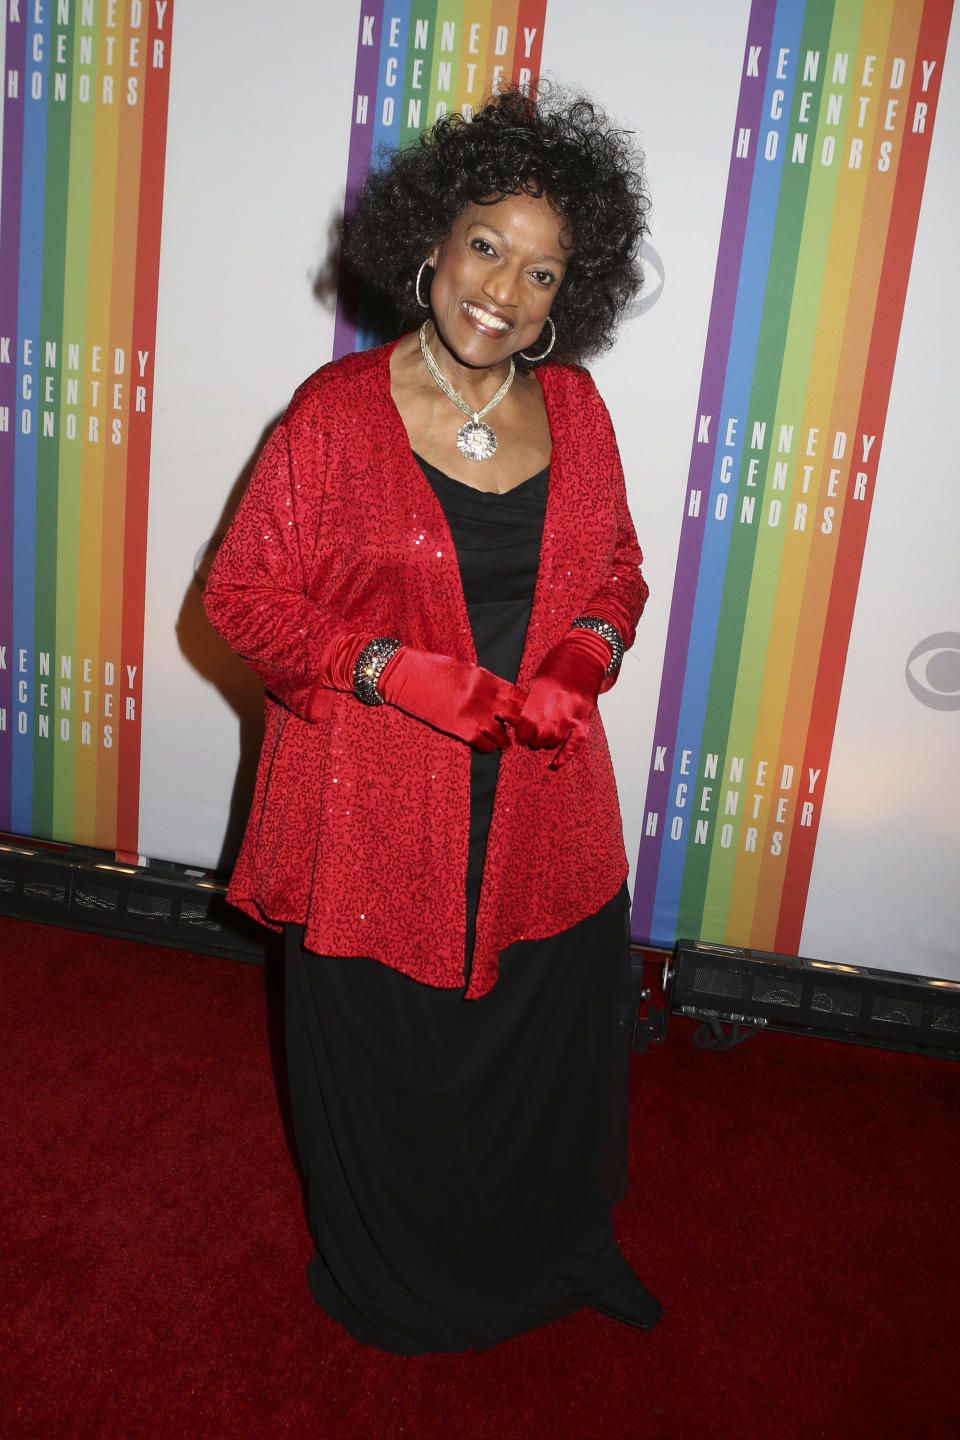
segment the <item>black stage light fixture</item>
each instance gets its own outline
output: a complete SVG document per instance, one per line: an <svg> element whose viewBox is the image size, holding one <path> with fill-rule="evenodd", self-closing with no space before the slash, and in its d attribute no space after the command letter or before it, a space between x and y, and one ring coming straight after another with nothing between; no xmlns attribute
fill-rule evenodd
<svg viewBox="0 0 960 1440"><path fill-rule="evenodd" d="M12 917L263 964L271 941L270 933L229 906L225 901L226 878L216 873L163 862L132 865L117 860L111 853L0 833L0 914Z"/></svg>
<svg viewBox="0 0 960 1440"><path fill-rule="evenodd" d="M764 1028L960 1060L960 982L844 964L832 963L681 939L664 967L665 1010L703 1020L698 1043L724 1048Z"/></svg>
<svg viewBox="0 0 960 1440"><path fill-rule="evenodd" d="M665 1041L668 1015L664 991L664 983L669 965L669 954L654 951L631 944L631 996L633 1017L632 1050L645 1056L651 1043Z"/></svg>

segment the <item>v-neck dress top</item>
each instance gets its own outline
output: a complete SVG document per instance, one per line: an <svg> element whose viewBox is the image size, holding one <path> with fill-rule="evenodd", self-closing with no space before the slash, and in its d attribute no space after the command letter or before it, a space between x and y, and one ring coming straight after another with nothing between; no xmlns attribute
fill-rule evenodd
<svg viewBox="0 0 960 1440"><path fill-rule="evenodd" d="M415 456L443 511L454 543L478 664L509 681L516 682L536 584L549 483L549 465L505 494L481 491L452 478L419 455ZM465 968L469 974L482 873L501 752L486 753L471 751L471 790L467 882L467 923Z"/></svg>

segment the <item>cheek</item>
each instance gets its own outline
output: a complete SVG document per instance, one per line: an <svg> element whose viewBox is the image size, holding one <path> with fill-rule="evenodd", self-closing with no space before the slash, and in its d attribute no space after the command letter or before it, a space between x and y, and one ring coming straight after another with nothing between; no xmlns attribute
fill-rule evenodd
<svg viewBox="0 0 960 1440"><path fill-rule="evenodd" d="M544 321L556 301L558 292L555 289L540 296L537 301L532 307L533 314L539 317L543 317Z"/></svg>
<svg viewBox="0 0 960 1440"><path fill-rule="evenodd" d="M442 258L435 272L433 283L433 292L441 302L449 300L452 294L460 288L462 281L459 266L449 258Z"/></svg>

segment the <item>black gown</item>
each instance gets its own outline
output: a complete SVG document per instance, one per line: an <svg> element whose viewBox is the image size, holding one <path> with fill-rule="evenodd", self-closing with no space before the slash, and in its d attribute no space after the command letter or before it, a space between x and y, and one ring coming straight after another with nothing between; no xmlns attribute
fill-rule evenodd
<svg viewBox="0 0 960 1440"><path fill-rule="evenodd" d="M626 1266L612 1237L609 1210L626 1188L626 1107L630 1030L627 888L592 916L549 940L514 943L501 954L498 984L480 1000L464 1001L464 991L429 987L370 959L319 956L302 949L303 927L287 926L285 946L288 1077L297 1148L306 1180L309 1223L317 1248L307 1274L316 1301L358 1340L401 1355L480 1348L588 1305L621 1277ZM532 603L548 487L548 469L504 495L487 494L451 479L420 460L452 530L479 664L515 681ZM499 756L472 753L466 980Z"/></svg>

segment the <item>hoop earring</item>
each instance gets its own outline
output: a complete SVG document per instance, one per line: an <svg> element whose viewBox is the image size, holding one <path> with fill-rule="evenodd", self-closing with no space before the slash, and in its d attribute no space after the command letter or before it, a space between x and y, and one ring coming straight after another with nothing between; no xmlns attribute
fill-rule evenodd
<svg viewBox="0 0 960 1440"><path fill-rule="evenodd" d="M430 309L429 302L422 301L420 291L420 284L424 269L431 263L427 258L421 265L417 273L415 284L415 293L418 305L422 308Z"/></svg>
<svg viewBox="0 0 960 1440"><path fill-rule="evenodd" d="M519 352L521 357L531 363L537 363L545 359L551 352L554 347L556 340L556 328L552 318L548 315L546 322L550 327L551 331L551 337L548 345L544 351L538 355L529 355L524 352Z"/></svg>

